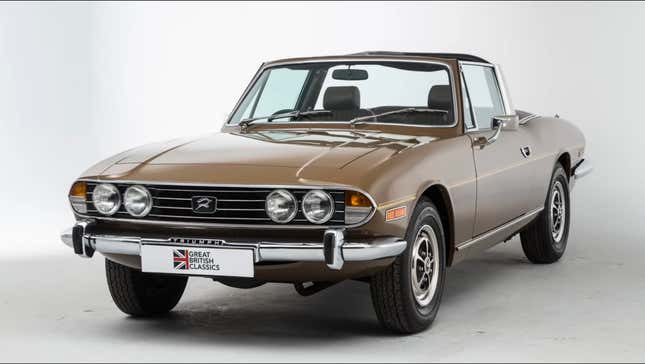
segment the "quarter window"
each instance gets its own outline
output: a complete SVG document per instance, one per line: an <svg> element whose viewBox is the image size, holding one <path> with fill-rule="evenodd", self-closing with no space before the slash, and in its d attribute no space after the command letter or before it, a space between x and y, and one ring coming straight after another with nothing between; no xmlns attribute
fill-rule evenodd
<svg viewBox="0 0 645 364"><path fill-rule="evenodd" d="M492 125L492 121L493 117L505 114L504 108L501 95L493 67L487 66L464 64L462 67L462 72L469 97L469 103L474 115L476 123L479 129L490 129Z"/></svg>

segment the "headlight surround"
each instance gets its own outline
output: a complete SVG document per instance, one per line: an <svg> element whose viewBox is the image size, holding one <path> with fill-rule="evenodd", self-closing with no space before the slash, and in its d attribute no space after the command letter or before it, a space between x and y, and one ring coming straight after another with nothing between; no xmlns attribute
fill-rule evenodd
<svg viewBox="0 0 645 364"><path fill-rule="evenodd" d="M309 222L316 224L322 224L328 221L333 216L335 203L332 197L324 191L320 190L310 190L304 197L302 201L302 210L305 217Z"/></svg>
<svg viewBox="0 0 645 364"><path fill-rule="evenodd" d="M283 224L291 221L296 216L298 208L297 207L297 201L293 195L288 191L283 189L279 189L273 191L267 196L265 206L266 213L274 222Z"/></svg>
<svg viewBox="0 0 645 364"><path fill-rule="evenodd" d="M363 222L372 215L374 208L370 199L362 193L355 191L347 191L345 195L345 224L350 225L354 225Z"/></svg>
<svg viewBox="0 0 645 364"><path fill-rule="evenodd" d="M118 189L114 185L110 184L99 184L93 189L92 196L93 204L97 211L103 215L110 216L114 214L119 210L121 203L121 197Z"/></svg>
<svg viewBox="0 0 645 364"><path fill-rule="evenodd" d="M145 216L150 212L153 203L151 193L144 187L139 185L135 185L127 188L124 194L123 201L125 208L129 214L135 217L141 217Z"/></svg>
<svg viewBox="0 0 645 364"><path fill-rule="evenodd" d="M77 181L71 186L69 194L69 200L75 212L82 213L82 214L87 213L86 194L87 190L87 186L86 182L81 181Z"/></svg>

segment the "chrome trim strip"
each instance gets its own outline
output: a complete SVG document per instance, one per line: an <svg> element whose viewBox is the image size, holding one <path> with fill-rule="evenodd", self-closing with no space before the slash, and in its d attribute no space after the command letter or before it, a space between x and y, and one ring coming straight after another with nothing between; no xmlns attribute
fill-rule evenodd
<svg viewBox="0 0 645 364"><path fill-rule="evenodd" d="M318 58L309 60L273 62L263 63L235 105L225 122L224 127L238 126L236 124L232 124L231 120L240 105L250 91L257 80L266 69L289 65L293 65L313 63L327 63L336 62L340 63L347 62L384 62L407 63L423 63L441 65L446 67L451 82L453 106L453 123L449 125L418 125L402 123L386 123L370 122L369 125L389 125L413 127L426 128L450 128L455 127L458 123L457 117L458 113L455 79L454 72L449 63L432 60L407 59L399 57L380 57L376 58L356 57L345 57L341 58ZM293 122L271 122L272 125L286 124L293 125ZM337 121L340 123L349 124L346 122Z"/></svg>
<svg viewBox="0 0 645 364"><path fill-rule="evenodd" d="M256 188L273 190L281 188L288 189L301 189L310 190L314 189L329 190L354 191L358 192L364 195L369 199L373 206L371 214L364 220L360 223L349 225L318 225L314 224L300 225L276 224L241 224L219 223L206 223L190 221L173 221L127 218L110 217L106 216L92 216L78 213L74 210L76 216L82 218L109 221L138 223L142 224L161 225L206 227L245 228L290 229L317 229L340 228L354 228L364 225L370 221L376 213L377 203L370 194L361 189L353 187L340 185L330 185L326 186L314 185L255 185L233 184L191 183L164 182L133 180L109 180L86 178L81 178L76 181L81 181L93 183L130 184L173 186L218 187L225 187Z"/></svg>
<svg viewBox="0 0 645 364"><path fill-rule="evenodd" d="M217 245L184 244L176 242L171 239L155 239L130 236L100 235L84 234L83 236L96 251L105 254L140 255L142 245L157 245L203 247L208 247L224 249L253 249L255 262L269 261L282 262L296 262L300 261L317 262L325 262L324 244L320 242L286 243L262 241L256 242L231 242L220 240ZM395 257L401 254L407 247L407 241L396 237L384 237L361 241L345 241L343 230L331 229L325 232L334 234L339 243L336 247L339 260L329 267L333 269L340 269L343 261L367 261ZM72 227L61 233L61 239L65 245L72 247Z"/></svg>
<svg viewBox="0 0 645 364"><path fill-rule="evenodd" d="M468 248L497 234L514 225L519 224L528 220L534 217L542 211L545 207L540 207L506 223L496 228L482 234L474 238L467 241L456 246L456 250L459 251Z"/></svg>
<svg viewBox="0 0 645 364"><path fill-rule="evenodd" d="M525 125L526 124L530 121L532 120L540 117L540 115L535 114L531 114L527 116L521 119L520 119L518 123L521 125Z"/></svg>

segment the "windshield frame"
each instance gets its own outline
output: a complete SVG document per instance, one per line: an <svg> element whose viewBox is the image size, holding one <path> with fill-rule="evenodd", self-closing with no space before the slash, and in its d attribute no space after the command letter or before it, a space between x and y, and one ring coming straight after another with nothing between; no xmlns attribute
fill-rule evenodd
<svg viewBox="0 0 645 364"><path fill-rule="evenodd" d="M382 125L401 126L417 128L438 128L447 129L456 127L459 123L458 102L456 88L456 80L453 68L450 63L434 60L409 59L394 57L390 58L382 57L375 58L369 57L332 57L328 58L322 58L308 59L293 61L283 61L264 63L256 73L229 115L224 125L225 127L238 126L238 122L232 122L233 118L248 94L252 91L253 87L265 71L270 69L293 65L299 65L313 63L323 63L364 62L381 62L414 63L422 63L438 65L445 67L448 73L449 82L451 87L453 112L453 123L445 125L427 125L387 122L370 122L371 125ZM274 121L270 123L274 125L286 124L290 125L297 124L318 124L321 122L315 121ZM350 125L349 121L333 121L339 123Z"/></svg>

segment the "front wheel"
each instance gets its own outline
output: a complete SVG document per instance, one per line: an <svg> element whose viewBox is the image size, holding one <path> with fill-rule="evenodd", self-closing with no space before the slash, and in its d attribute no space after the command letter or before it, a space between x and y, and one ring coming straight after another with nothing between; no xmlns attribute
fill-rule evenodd
<svg viewBox="0 0 645 364"><path fill-rule="evenodd" d="M406 334L419 332L430 326L437 314L443 293L445 278L445 236L439 213L431 201L422 199L416 207L406 234L407 248L395 261L390 267L372 277L370 284L372 300L378 319L384 327L393 331Z"/></svg>
<svg viewBox="0 0 645 364"><path fill-rule="evenodd" d="M557 262L562 256L566 248L568 239L570 216L570 204L568 179L564 169L560 164L557 164L554 169L544 209L538 216L520 235L523 250L526 256L531 262L539 264L547 264Z"/></svg>
<svg viewBox="0 0 645 364"><path fill-rule="evenodd" d="M172 310L179 301L185 289L188 278L184 276L170 276L146 273L117 263L106 258L105 262L107 283L113 300L119 309L125 313L134 316L151 316L165 314Z"/></svg>

